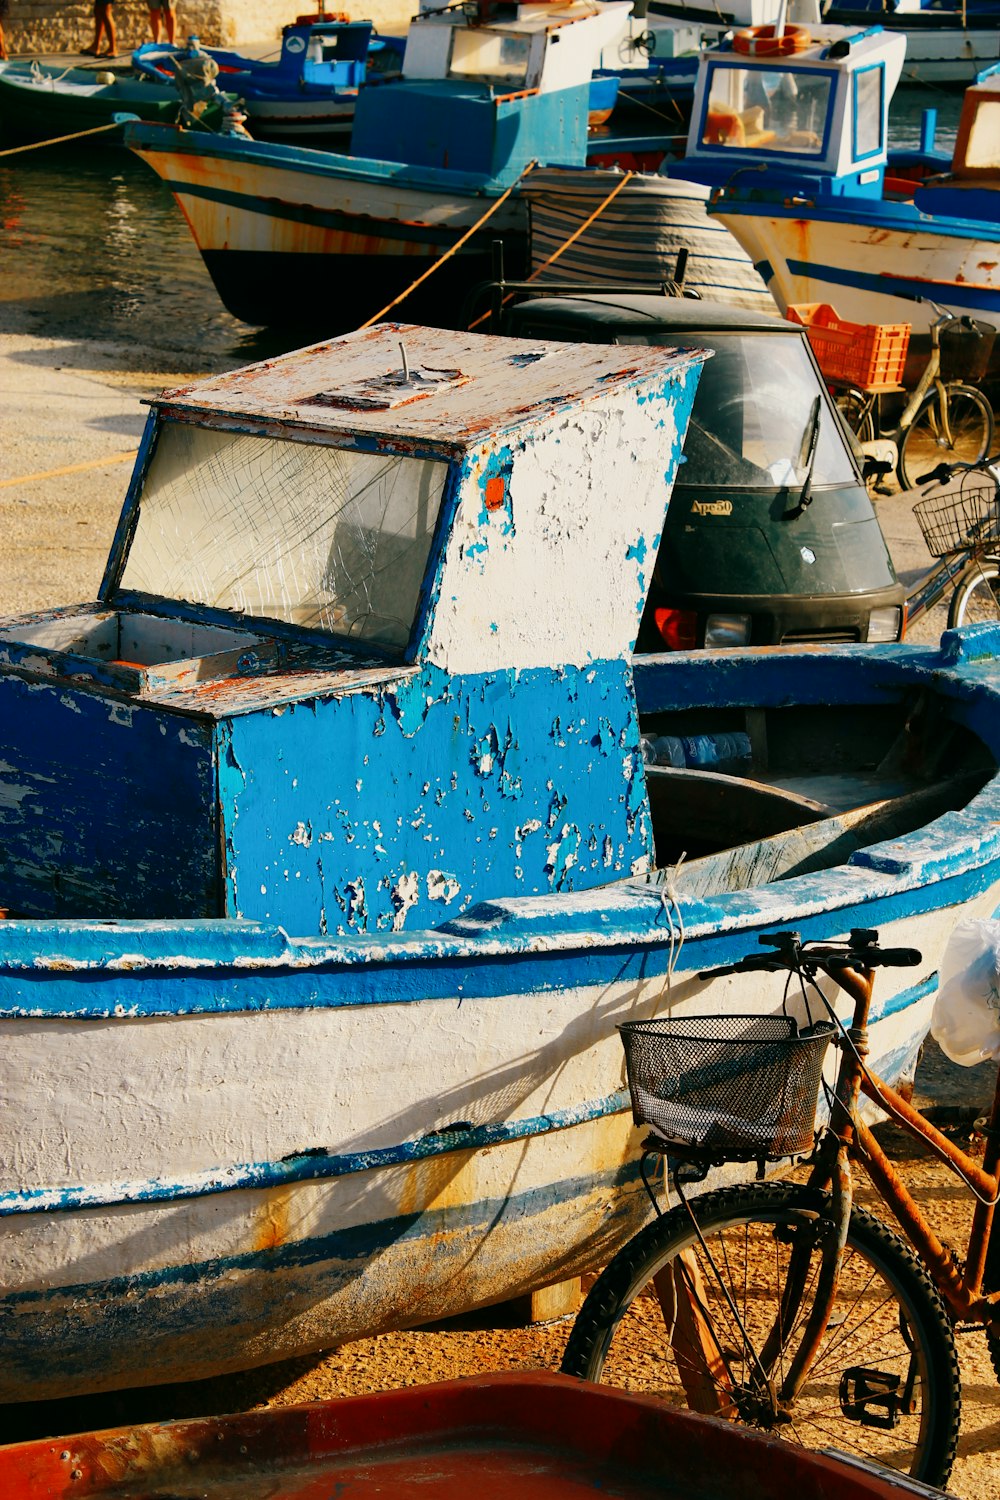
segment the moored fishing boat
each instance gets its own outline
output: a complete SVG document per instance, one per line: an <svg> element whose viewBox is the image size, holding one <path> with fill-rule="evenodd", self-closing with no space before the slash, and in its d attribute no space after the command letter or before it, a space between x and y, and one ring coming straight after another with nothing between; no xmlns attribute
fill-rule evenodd
<svg viewBox="0 0 1000 1500"><path fill-rule="evenodd" d="M377 36L370 20L308 20L303 18L282 28L282 46L277 60L259 59L221 48L203 47L195 36L185 45L146 43L132 54L133 66L140 75L160 83L170 81L176 59L188 58L196 51L207 53L218 65L223 86L240 97L254 139L330 146L348 143L359 89L371 81L383 81L399 74L405 44L402 39Z"/></svg>
<svg viewBox="0 0 1000 1500"><path fill-rule="evenodd" d="M181 97L176 87L165 79L158 84L114 71L81 67L58 67L33 60L0 61L0 128L6 136L23 140L41 140L114 125L116 115L128 114L153 123L174 124L181 110ZM208 105L202 119L207 129L221 124L226 101L221 95ZM122 126L107 131L107 137L121 139Z"/></svg>
<svg viewBox="0 0 1000 1500"><path fill-rule="evenodd" d="M387 325L163 395L154 404L98 601L0 622L0 722L2 726L0 1020L6 1063L0 1130L0 1399L14 1401L217 1373L470 1309L564 1279L605 1260L646 1215L615 1022L706 1003L698 971L736 956L777 925L825 934L867 924L925 953L922 969L883 987L871 1033L872 1061L889 1080L912 1068L928 1019L938 955L958 913L993 912L1000 876L997 631L949 635L940 651L892 646L629 659L694 392L698 356L657 348L536 344ZM711 987L711 1003L736 1012L777 1009L782 998L746 975ZM642 737L678 739L689 764L645 765Z"/></svg>
<svg viewBox="0 0 1000 1500"><path fill-rule="evenodd" d="M696 106L701 137L700 154L720 188L711 210L743 245L783 309L792 303L829 303L854 322L909 322L924 340L935 311L913 299L931 297L951 310L996 324L1000 315L1000 211L997 203L1000 168L995 116L1000 94L997 69L989 70L967 92L950 172L915 181L893 176L886 162L887 107L903 62L903 39L876 28L869 32L817 31L797 55L767 60L720 48L708 62ZM744 125L752 116L756 131Z"/></svg>
<svg viewBox="0 0 1000 1500"><path fill-rule="evenodd" d="M491 21L457 8L416 17L408 33L402 81L359 92L349 158L224 135L212 139L140 124L127 127L126 142L166 181L182 210L222 299L232 313L247 322L297 324L325 333L354 327L404 291L447 250L455 253L447 274L427 282L407 301L406 314L433 322L453 322L466 290L489 274L491 242L502 237L513 269L524 262L527 211L510 191L534 161L558 160L581 165L587 160L591 77L602 46L624 29L629 0L598 6L583 0L562 5L520 7Z"/></svg>

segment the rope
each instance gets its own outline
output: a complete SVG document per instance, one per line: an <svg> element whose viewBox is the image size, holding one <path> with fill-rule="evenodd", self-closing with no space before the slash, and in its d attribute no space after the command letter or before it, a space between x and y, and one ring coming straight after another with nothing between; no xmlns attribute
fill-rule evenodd
<svg viewBox="0 0 1000 1500"><path fill-rule="evenodd" d="M626 171L614 188L586 220L544 261L537 268L525 281L531 284L572 245L594 222L637 173L633 171ZM487 311L468 325L470 332L489 318L491 312ZM503 306L510 300L514 293L509 293L503 300ZM599 284L595 284L595 290L600 291Z"/></svg>
<svg viewBox="0 0 1000 1500"><path fill-rule="evenodd" d="M99 459L88 461L6 479L0 479L0 488L6 488L109 466L133 460L138 450L131 450Z"/></svg>
<svg viewBox="0 0 1000 1500"><path fill-rule="evenodd" d="M683 115L677 100L671 97L669 101L674 111L674 118L644 100L619 90L619 98L638 108L644 109L669 123L683 122Z"/></svg>
<svg viewBox="0 0 1000 1500"><path fill-rule="evenodd" d="M121 128L118 122L111 123L40 142L26 144L0 151L0 158L61 143Z"/></svg>
<svg viewBox="0 0 1000 1500"><path fill-rule="evenodd" d="M400 294L382 309L359 326L360 331L383 319L389 312L407 298L410 294L465 245L511 195L538 163L533 160L527 165L513 184L499 197L490 206L477 222L460 237L451 247Z"/></svg>

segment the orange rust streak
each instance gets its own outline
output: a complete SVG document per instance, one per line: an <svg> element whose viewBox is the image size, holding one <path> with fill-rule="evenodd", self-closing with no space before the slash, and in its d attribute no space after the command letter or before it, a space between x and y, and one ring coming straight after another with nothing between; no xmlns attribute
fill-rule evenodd
<svg viewBox="0 0 1000 1500"><path fill-rule="evenodd" d="M277 1249L286 1242L289 1236L289 1188L283 1188L269 1195L259 1217L254 1238L253 1249L258 1252Z"/></svg>

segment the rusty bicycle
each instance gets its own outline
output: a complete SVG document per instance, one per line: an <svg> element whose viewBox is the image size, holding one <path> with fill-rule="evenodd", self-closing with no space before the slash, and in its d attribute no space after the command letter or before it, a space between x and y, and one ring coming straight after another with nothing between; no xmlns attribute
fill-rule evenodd
<svg viewBox="0 0 1000 1500"><path fill-rule="evenodd" d="M963 1152L865 1063L875 969L920 962L917 950L879 948L877 932L857 930L844 942L802 942L795 932L761 938L771 948L701 977L758 969L788 975L782 1016L665 1018L621 1027L635 1119L652 1128L643 1149L666 1159L679 1204L663 1213L646 1170L642 1172L658 1215L617 1254L591 1287L568 1341L562 1370L578 1377L658 1394L668 1402L757 1427L813 1448L833 1447L939 1485L946 1481L954 1459L961 1403L955 1325L985 1326L996 1375L1000 1374L1000 1236L992 1224L1000 1187L1000 1080L987 1123L982 1162ZM862 1094L945 1161L977 1197L967 1251L962 1259L942 1243L858 1110ZM759 1180L691 1195L687 1190L723 1163L775 1161L794 1157L809 1164L806 1182ZM902 1229L905 1239L853 1201L852 1165L861 1166ZM824 976L854 1002L851 1022L842 1022L821 983ZM818 1004L823 1019L806 1025L786 1013L794 985L809 1017ZM832 1040L840 1052L835 1082L821 1083L824 1054ZM829 1119L816 1132L817 1097L825 1101Z"/></svg>

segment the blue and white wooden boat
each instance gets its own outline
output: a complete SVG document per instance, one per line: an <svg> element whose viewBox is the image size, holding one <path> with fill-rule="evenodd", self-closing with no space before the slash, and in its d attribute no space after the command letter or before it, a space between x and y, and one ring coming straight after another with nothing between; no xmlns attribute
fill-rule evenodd
<svg viewBox="0 0 1000 1500"><path fill-rule="evenodd" d="M153 404L98 601L0 621L0 1030L4 1059L0 1138L0 1400L15 1401L208 1375L471 1309L553 1283L604 1262L647 1213L615 1024L671 1010L777 1011L782 996L755 975L704 985L697 972L754 948L761 932L794 925L811 937L864 925L925 952L923 967L881 976L871 1060L890 1079L910 1069L929 1018L939 954L958 915L992 913L1000 890L1000 629L948 634L941 647L854 647L630 658L696 383L699 355L657 348L535 343L384 325L162 395ZM731 728L751 740L756 769L740 776L704 767ZM691 767L644 765L644 743L667 733L686 737Z"/></svg>
<svg viewBox="0 0 1000 1500"><path fill-rule="evenodd" d="M347 144L353 121L358 92L366 83L399 76L405 44L402 39L376 36L371 21L329 20L298 21L283 27L280 54L276 60L254 58L220 48L202 47L197 37L190 37L186 46L159 42L144 43L132 55L133 68L143 77L160 83L171 80L175 58L188 58L196 51L207 52L220 68L220 87L241 97L251 133L257 139L325 145Z"/></svg>
<svg viewBox="0 0 1000 1500"><path fill-rule="evenodd" d="M353 328L385 306L481 221L497 199L506 200L461 248L445 273L431 278L406 304L406 314L432 322L455 321L466 291L491 274L491 242L503 238L512 273L523 265L527 224L526 205L507 193L533 160L582 165L587 159L590 80L602 46L624 28L631 0L596 6L585 0L567 0L566 4L516 6L495 22L482 23L474 13L458 7L417 17L409 28L401 82L359 92L349 158L222 135L203 141L177 130L128 126L125 140L166 182L181 207L220 295L232 314L248 322L308 325L320 333Z"/></svg>
<svg viewBox="0 0 1000 1500"><path fill-rule="evenodd" d="M954 311L996 323L1000 314L1000 217L996 71L968 90L951 172L920 183L887 176L887 122L889 103L904 61L904 42L900 35L874 28L866 32L814 28L808 47L788 58L759 58L722 46L707 56L699 81L687 161L672 170L718 186L710 210L743 246L783 311L789 303L831 302L846 319L862 323L909 322L924 337L935 312L912 299L929 296Z"/></svg>
<svg viewBox="0 0 1000 1500"><path fill-rule="evenodd" d="M858 28L880 23L905 39L907 51L900 82L933 85L966 85L974 80L979 70L1000 58L1000 5L997 0L841 0L835 0L824 12L825 22Z"/></svg>
<svg viewBox="0 0 1000 1500"><path fill-rule="evenodd" d="M931 85L965 85L974 80L978 71L1000 57L1000 5L997 0L834 0L818 4L813 0L724 0L717 6L706 0L648 0L645 19L633 23L655 56L676 56L719 45L731 31L775 24L781 20L798 25L838 25L857 30L880 24L905 39L906 57L900 80L904 84Z"/></svg>

